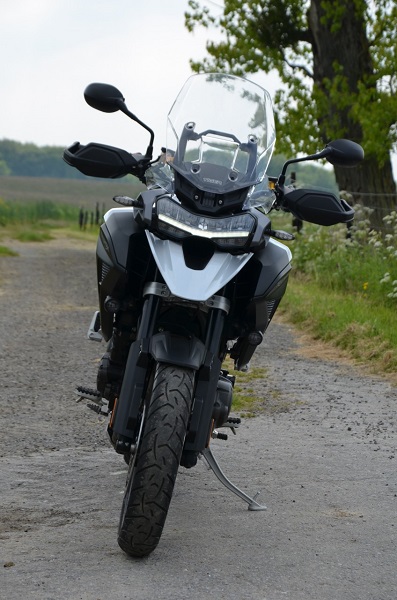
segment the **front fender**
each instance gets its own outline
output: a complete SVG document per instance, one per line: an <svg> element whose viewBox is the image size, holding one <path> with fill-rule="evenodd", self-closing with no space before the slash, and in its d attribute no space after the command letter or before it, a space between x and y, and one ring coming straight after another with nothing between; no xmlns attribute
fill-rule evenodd
<svg viewBox="0 0 397 600"><path fill-rule="evenodd" d="M202 365L205 359L206 349L203 343L195 337L187 338L173 334L169 332L161 332L153 336L150 340L149 351L153 358L158 362L172 364L186 368L191 368L197 371Z"/></svg>

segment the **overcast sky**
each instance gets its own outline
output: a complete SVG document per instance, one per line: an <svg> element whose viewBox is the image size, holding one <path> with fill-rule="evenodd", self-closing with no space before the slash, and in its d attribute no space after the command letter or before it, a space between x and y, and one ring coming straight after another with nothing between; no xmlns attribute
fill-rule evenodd
<svg viewBox="0 0 397 600"><path fill-rule="evenodd" d="M0 104L0 139L5 138L42 145L68 145L77 140L83 143L95 141L122 147L132 152L139 151L145 152L148 141L147 133L120 113L108 114L95 111L84 102L83 92L87 84L94 81L111 83L121 90L131 111L153 128L156 134L155 153L165 142L166 116L179 90L190 75L189 58L199 59L204 57L208 33L203 28L191 35L184 26L184 12L189 8L186 0L1 0L0 35L2 50L0 60L1 87ZM274 92L275 82L263 75L254 79ZM216 2L208 2L213 10L217 11Z"/></svg>
<svg viewBox="0 0 397 600"><path fill-rule="evenodd" d="M43 145L66 146L77 140L83 143L94 141L121 147L132 152L145 152L148 141L147 133L121 113L107 114L93 110L84 101L83 92L88 83L96 81L111 83L121 90L131 111L155 130L155 154L164 145L167 113L183 84L190 75L189 59L202 59L206 54L205 46L208 36L215 41L220 33L215 30L209 32L201 28L191 35L184 26L184 13L188 8L188 0L1 0L0 31L1 52L0 57L0 139L4 138ZM273 95L278 83L274 76L262 74L251 77ZM222 0L200 0L211 8L212 12L221 11Z"/></svg>

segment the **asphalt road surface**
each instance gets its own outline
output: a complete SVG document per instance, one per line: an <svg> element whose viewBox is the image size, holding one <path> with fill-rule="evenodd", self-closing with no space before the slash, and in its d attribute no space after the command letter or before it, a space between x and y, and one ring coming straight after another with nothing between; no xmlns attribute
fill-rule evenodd
<svg viewBox="0 0 397 600"><path fill-rule="evenodd" d="M263 512L249 512L245 504L220 484L202 460L194 470L180 469L163 536L156 551L146 559L130 559L117 547L116 534L126 472L123 460L108 447L105 420L75 401L75 385L94 385L96 368L104 347L84 339L96 300L94 252L92 246L59 240L43 244L13 244L20 257L0 257L1 372L0 501L0 597L6 600L148 600L202 600L208 598L235 600L395 600L397 594L396 510L397 506L396 410L397 390L390 382L368 376L365 371L343 361L315 358L316 346L309 351L290 327L274 322L256 355L255 365L266 367L266 377L255 386L266 404L262 416L245 420L235 437L230 435L228 442L214 441L211 447L228 477L249 495L261 490L260 500L269 508Z"/></svg>

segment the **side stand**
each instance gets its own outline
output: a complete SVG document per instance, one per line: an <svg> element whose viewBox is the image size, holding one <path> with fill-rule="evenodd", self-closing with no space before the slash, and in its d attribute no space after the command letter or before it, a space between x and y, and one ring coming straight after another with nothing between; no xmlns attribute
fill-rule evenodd
<svg viewBox="0 0 397 600"><path fill-rule="evenodd" d="M225 487L238 496L244 501L248 503L248 510L253 511L257 511L266 510L267 507L256 502L256 498L259 496L260 492L259 492L252 498L247 495L233 484L231 482L224 474L220 468L214 456L209 448L205 448L201 453L201 454L206 461L209 467Z"/></svg>

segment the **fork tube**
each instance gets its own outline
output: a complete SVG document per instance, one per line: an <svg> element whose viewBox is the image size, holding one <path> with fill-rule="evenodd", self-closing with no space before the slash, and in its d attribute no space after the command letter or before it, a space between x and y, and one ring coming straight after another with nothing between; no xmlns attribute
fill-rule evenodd
<svg viewBox="0 0 397 600"><path fill-rule="evenodd" d="M213 309L211 312L206 335L205 345L209 352L216 356L219 356L220 342L222 333L224 325L225 314L222 310L218 309Z"/></svg>
<svg viewBox="0 0 397 600"><path fill-rule="evenodd" d="M143 305L142 315L139 326L137 334L137 338L138 340L151 337L153 334L154 327L156 322L158 309L160 300L158 296L151 295L146 297Z"/></svg>
<svg viewBox="0 0 397 600"><path fill-rule="evenodd" d="M197 377L193 411L191 417L188 434L185 444L185 450L193 452L198 452L203 450L207 446L212 428L213 410L221 368L220 349L220 343L223 330L225 315L223 311L219 309L212 309L209 318L205 343L207 350L205 361L198 373Z"/></svg>

